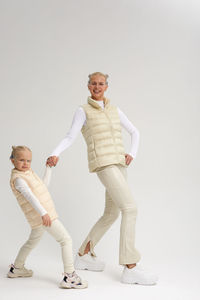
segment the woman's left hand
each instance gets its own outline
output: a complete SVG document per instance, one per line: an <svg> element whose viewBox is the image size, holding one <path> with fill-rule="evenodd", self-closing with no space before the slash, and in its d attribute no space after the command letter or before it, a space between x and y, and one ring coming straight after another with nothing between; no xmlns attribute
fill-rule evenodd
<svg viewBox="0 0 200 300"><path fill-rule="evenodd" d="M132 162L133 158L131 155L127 154L125 154L125 157L126 165L128 165Z"/></svg>

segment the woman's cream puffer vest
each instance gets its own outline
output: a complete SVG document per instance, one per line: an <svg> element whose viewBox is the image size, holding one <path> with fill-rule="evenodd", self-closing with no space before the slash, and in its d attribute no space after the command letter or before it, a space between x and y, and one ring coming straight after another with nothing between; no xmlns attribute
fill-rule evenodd
<svg viewBox="0 0 200 300"><path fill-rule="evenodd" d="M24 172L13 169L11 175L10 184L13 192L17 199L17 200L29 223L33 229L38 227L42 225L42 219L38 212L36 211L26 199L15 187L14 182L17 177L24 179L33 193L37 198L45 209L49 215L51 219L51 221L55 220L58 216L55 209L53 201L49 192L46 186L43 182L37 175L37 174L30 169L30 170Z"/></svg>
<svg viewBox="0 0 200 300"><path fill-rule="evenodd" d="M82 106L85 112L86 116L86 123L81 130L86 142L88 151L88 160L89 168L90 172L96 172L101 168L108 165L114 164L118 164L126 166L125 161L125 152L122 140L121 128L119 116L117 109L115 106L110 105L110 101L104 97L104 109L101 108L96 101L89 97L88 98L88 103Z"/></svg>

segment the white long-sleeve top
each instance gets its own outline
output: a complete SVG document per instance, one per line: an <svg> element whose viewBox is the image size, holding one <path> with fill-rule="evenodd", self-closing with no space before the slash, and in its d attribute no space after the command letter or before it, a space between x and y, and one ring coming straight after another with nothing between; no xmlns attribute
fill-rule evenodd
<svg viewBox="0 0 200 300"><path fill-rule="evenodd" d="M86 115L84 110L81 106L76 111L74 115L70 130L68 132L64 138L53 151L50 156L58 156L66 149L71 146L81 129L86 123ZM139 139L139 132L129 120L125 114L118 108L117 107L118 111L121 125L131 136L131 148L129 154L134 158L136 157L137 149L138 151ZM101 101L95 101L99 104L98 105L104 108L104 102L103 100Z"/></svg>
<svg viewBox="0 0 200 300"><path fill-rule="evenodd" d="M14 183L15 187L26 199L38 213L42 216L46 214L48 213L40 203L36 196L33 193L28 185L24 179L20 178L16 178L15 182ZM48 165L45 170L45 171L44 175L42 179L45 185L48 186L50 182L51 176L51 169Z"/></svg>

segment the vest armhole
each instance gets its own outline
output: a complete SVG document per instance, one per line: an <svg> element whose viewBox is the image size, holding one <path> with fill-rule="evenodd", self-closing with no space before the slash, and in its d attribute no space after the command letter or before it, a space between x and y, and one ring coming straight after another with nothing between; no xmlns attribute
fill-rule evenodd
<svg viewBox="0 0 200 300"><path fill-rule="evenodd" d="M19 192L16 188L15 186L15 182L17 178L21 178L27 185L30 189L31 189L31 188L28 182L25 178L18 176L13 180L13 182L14 188Z"/></svg>
<svg viewBox="0 0 200 300"><path fill-rule="evenodd" d="M82 105L79 106L84 110L84 112L86 117L86 121L87 121L87 112L86 107L89 105L86 103ZM81 131L84 130L84 129L86 125L86 123L87 122L85 122L82 127L81 130Z"/></svg>
<svg viewBox="0 0 200 300"><path fill-rule="evenodd" d="M83 108L83 109L86 114L86 108L88 104L84 104L79 106L82 108Z"/></svg>
<svg viewBox="0 0 200 300"><path fill-rule="evenodd" d="M19 192L16 187L15 184L16 179L21 177L18 176L16 177L12 180L11 189L12 187L18 192L19 194Z"/></svg>
<svg viewBox="0 0 200 300"><path fill-rule="evenodd" d="M17 178L21 178L19 177L15 177L12 182L15 188L15 182Z"/></svg>

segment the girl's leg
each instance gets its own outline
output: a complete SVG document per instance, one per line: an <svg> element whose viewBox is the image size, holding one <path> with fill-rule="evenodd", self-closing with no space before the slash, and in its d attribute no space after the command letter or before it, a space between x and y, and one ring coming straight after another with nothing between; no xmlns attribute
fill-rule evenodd
<svg viewBox="0 0 200 300"><path fill-rule="evenodd" d="M27 241L21 248L15 260L14 265L17 268L21 268L24 266L25 262L26 259L29 254L36 246L39 242L44 232L43 227L41 226L35 229L32 229L28 240Z"/></svg>
<svg viewBox="0 0 200 300"><path fill-rule="evenodd" d="M53 221L50 227L45 227L46 231L54 237L56 241L60 243L62 254L62 258L64 266L64 272L68 273L72 273L74 270L73 258L72 245L72 240L70 236L65 228L61 222L57 219Z"/></svg>
<svg viewBox="0 0 200 300"><path fill-rule="evenodd" d="M126 168L115 165L113 165L104 169L97 173L99 178L111 196L113 201L116 205L121 211L122 216L120 232L120 248L119 263L124 265L137 263L140 259L140 255L135 248L135 225L136 221L137 209L133 199L131 191L127 183L126 178Z"/></svg>
<svg viewBox="0 0 200 300"><path fill-rule="evenodd" d="M106 200L105 201L105 208L103 216L102 216L92 228L79 250L79 254L82 255L86 254L90 251L93 256L96 256L93 249L95 246L115 221L119 215L119 210L115 203L112 200L108 192L109 191L106 191L105 196Z"/></svg>

